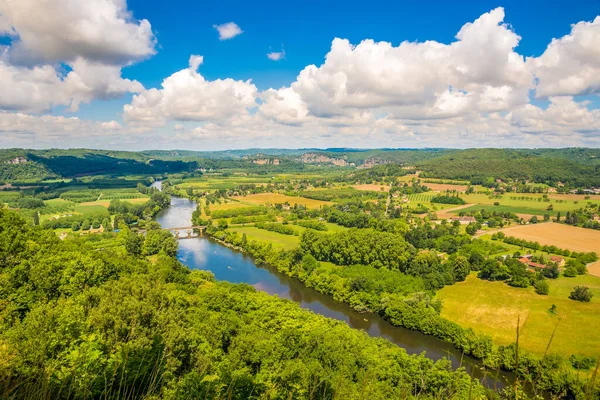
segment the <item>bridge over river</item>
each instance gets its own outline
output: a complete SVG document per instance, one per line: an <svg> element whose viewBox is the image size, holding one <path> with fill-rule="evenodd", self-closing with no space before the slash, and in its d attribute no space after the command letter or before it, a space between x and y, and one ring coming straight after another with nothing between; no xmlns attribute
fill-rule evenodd
<svg viewBox="0 0 600 400"><path fill-rule="evenodd" d="M169 231L173 234L176 239L184 239L193 238L197 237L202 236L207 227L205 226L199 226L187 226L177 227L161 228ZM138 232L141 234L145 234L146 230L141 228ZM181 233L186 233L182 237ZM198 234L193 234L198 231Z"/></svg>

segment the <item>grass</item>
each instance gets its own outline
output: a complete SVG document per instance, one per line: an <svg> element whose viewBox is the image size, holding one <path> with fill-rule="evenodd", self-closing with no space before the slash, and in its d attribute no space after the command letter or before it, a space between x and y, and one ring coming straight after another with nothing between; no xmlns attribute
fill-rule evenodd
<svg viewBox="0 0 600 400"><path fill-rule="evenodd" d="M465 281L444 288L438 292L438 296L443 302L442 316L463 326L472 328L476 331L490 335L497 344L509 344L514 342L517 317L521 317L521 330L520 345L529 352L543 354L556 323L561 319L550 349L550 353L557 353L567 357L574 353L594 357L598 355L598 343L600 336L600 278L588 275L571 278L561 277L555 280L549 280L551 293L547 296L537 295L532 287L525 289L511 287L502 282L492 282L480 280L473 273ZM569 295L575 285L586 285L592 289L594 296L589 304L568 299ZM547 312L554 303L557 307L557 315Z"/></svg>
<svg viewBox="0 0 600 400"><path fill-rule="evenodd" d="M104 215L108 216L109 214L107 208L102 205L82 203L75 205L74 212L79 213L85 215Z"/></svg>
<svg viewBox="0 0 600 400"><path fill-rule="evenodd" d="M494 202L499 202L501 207L511 207L517 209L526 210L522 212L514 211L510 212L539 215L547 212L554 216L559 210L563 215L568 211L582 207L588 202L600 204L600 196L593 196L588 200L584 200L585 196L580 195L562 194L551 194L547 195L549 201L544 201L542 194L511 193L507 193L498 198L492 198L485 194L478 193L460 196L468 203L493 206ZM549 205L553 205L553 211L545 211ZM537 210L537 212L530 212L533 210Z"/></svg>
<svg viewBox="0 0 600 400"><path fill-rule="evenodd" d="M557 211L548 211L545 209L516 206L498 205L500 206L488 205L478 205L480 204L454 211L453 213L456 214L463 212L467 213L480 211L483 210L490 212L499 212L504 213L508 212L514 214L527 214L539 216L543 216L544 214L548 214L552 216L556 215ZM546 204L546 208L548 203L543 203Z"/></svg>
<svg viewBox="0 0 600 400"><path fill-rule="evenodd" d="M433 193L427 192L428 193L411 194L407 196L411 204L412 203L419 203L423 204L430 203L431 199L437 195Z"/></svg>
<svg viewBox="0 0 600 400"><path fill-rule="evenodd" d="M277 193L261 193L240 197L235 197L236 200L256 205L273 205L279 203L284 203L288 202L292 207L295 204L303 205L310 209L317 209L324 205L329 205L334 203L295 196L289 196Z"/></svg>
<svg viewBox="0 0 600 400"><path fill-rule="evenodd" d="M265 242L269 242L276 246L287 250L291 250L298 247L300 239L299 236L285 235L275 232L269 231L251 226L236 226L228 229L228 230L237 232L240 234L246 233L248 240L255 240ZM295 229L299 227L293 226Z"/></svg>

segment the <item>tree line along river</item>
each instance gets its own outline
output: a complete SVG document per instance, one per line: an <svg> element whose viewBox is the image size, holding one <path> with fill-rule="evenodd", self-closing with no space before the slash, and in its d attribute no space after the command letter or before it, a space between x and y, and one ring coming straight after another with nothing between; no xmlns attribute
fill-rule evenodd
<svg viewBox="0 0 600 400"><path fill-rule="evenodd" d="M480 361L464 355L449 343L421 333L392 325L376 313L359 313L346 304L337 302L330 297L304 285L299 281L282 274L267 265L256 265L252 257L204 237L199 237L179 241L178 260L191 269L199 269L211 271L218 280L248 284L261 291L293 301L303 308L332 319L343 321L353 328L363 330L371 336L384 338L403 348L410 354L425 353L431 359L449 358L456 369L462 365L468 373L490 388L502 388L513 381L513 375L501 371L498 376L496 371L485 371ZM171 205L157 214L155 219L163 228L187 226L191 225L191 216L197 204L189 199L172 196ZM160 181L152 185L160 189Z"/></svg>

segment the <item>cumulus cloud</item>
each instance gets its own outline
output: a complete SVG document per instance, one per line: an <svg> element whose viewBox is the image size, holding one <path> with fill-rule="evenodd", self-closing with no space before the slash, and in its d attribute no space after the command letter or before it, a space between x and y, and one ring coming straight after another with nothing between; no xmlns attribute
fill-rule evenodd
<svg viewBox="0 0 600 400"><path fill-rule="evenodd" d="M553 39L545 51L540 57L526 60L539 81L536 90L537 97L564 95L573 95L595 93L600 92L600 15L591 22L580 22L572 26L571 33L559 39Z"/></svg>
<svg viewBox="0 0 600 400"><path fill-rule="evenodd" d="M156 40L152 32L150 23L146 20L136 21L127 9L125 0L89 0L83 1L61 0L48 1L30 0L0 1L0 12L18 36L11 45L8 54L12 63L28 65L72 61L81 57L91 61L117 65L124 65L149 57L155 53Z"/></svg>
<svg viewBox="0 0 600 400"><path fill-rule="evenodd" d="M220 40L228 40L233 38L243 33L241 29L236 23L232 22L222 24L218 25L212 25L218 31Z"/></svg>
<svg viewBox="0 0 600 400"><path fill-rule="evenodd" d="M124 0L92 0L81 2L66 0L46 1L21 0L0 2L0 33L12 35L8 46L0 46L0 85L3 89L0 93L0 110L43 112L55 106L67 106L75 112L81 103L89 102L95 99L108 99L117 98L128 92L135 93L145 89L138 81L121 78L122 67L154 54L156 41L148 21L135 21L127 8Z"/></svg>
<svg viewBox="0 0 600 400"><path fill-rule="evenodd" d="M268 58L273 61L279 61L285 58L285 52L283 48L280 52L273 52L267 53L267 58Z"/></svg>
<svg viewBox="0 0 600 400"><path fill-rule="evenodd" d="M456 37L457 41L447 44L430 41L420 43L404 42L395 48L391 43L365 40L355 46L346 39L335 38L322 66L309 65L301 72L290 88L299 95L311 114L324 118L352 113L357 109L378 109L382 112L394 113L397 117L440 117L480 111L485 112L504 110L512 106L528 102L528 90L533 86L533 77L526 67L524 58L514 51L521 38L503 23L504 11L498 8L463 26Z"/></svg>
<svg viewBox="0 0 600 400"><path fill-rule="evenodd" d="M219 79L212 81L208 81L196 70L203 61L201 56L192 55L189 60L190 68L179 71L168 77L162 83L162 89L153 89L147 90L133 97L132 103L124 106L124 118L128 123L146 127L163 126L168 120L185 121L212 121L223 120L238 115L248 114L248 109L255 106L258 93L256 86L249 81L239 81L231 79Z"/></svg>

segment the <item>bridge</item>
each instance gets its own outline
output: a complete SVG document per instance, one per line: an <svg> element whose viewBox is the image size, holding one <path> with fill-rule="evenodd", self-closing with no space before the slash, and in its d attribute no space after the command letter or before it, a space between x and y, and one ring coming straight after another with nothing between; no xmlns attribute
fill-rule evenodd
<svg viewBox="0 0 600 400"><path fill-rule="evenodd" d="M177 239L193 238L194 237L203 236L203 233L207 226L187 226L185 227L178 227L162 228L170 231L174 236ZM180 236L180 232L185 232L188 234L185 236ZM194 231L199 231L198 235L193 235Z"/></svg>
<svg viewBox="0 0 600 400"><path fill-rule="evenodd" d="M186 226L182 227L161 228L169 231L173 234L176 239L182 239L193 238L197 237L202 236L207 227L205 226ZM138 232L145 235L146 231L145 229L140 229ZM188 234L185 236L181 236L179 232L184 232ZM193 235L194 231L198 231L198 235Z"/></svg>

